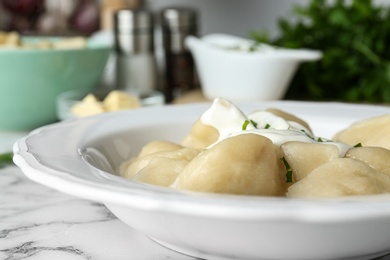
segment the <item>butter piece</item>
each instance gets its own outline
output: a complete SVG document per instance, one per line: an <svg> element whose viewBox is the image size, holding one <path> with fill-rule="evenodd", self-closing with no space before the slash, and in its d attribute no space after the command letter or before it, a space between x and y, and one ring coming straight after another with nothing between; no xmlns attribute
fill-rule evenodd
<svg viewBox="0 0 390 260"><path fill-rule="evenodd" d="M139 108L141 105L138 97L134 96L122 91L115 90L115 91L110 92L107 96L103 101L99 101L93 94L88 94L83 100L72 107L71 110L72 114L78 117L84 117L99 114L106 112L122 110Z"/></svg>
<svg viewBox="0 0 390 260"><path fill-rule="evenodd" d="M73 106L71 110L72 114L73 114L79 117L83 117L90 116L103 113L105 112L103 105L93 94L88 94L82 101Z"/></svg>
<svg viewBox="0 0 390 260"><path fill-rule="evenodd" d="M126 94L128 93L121 91L115 90L111 92L110 92L103 102L104 109L107 111L115 111L127 109L133 109L138 108L141 106L138 98L132 95Z"/></svg>

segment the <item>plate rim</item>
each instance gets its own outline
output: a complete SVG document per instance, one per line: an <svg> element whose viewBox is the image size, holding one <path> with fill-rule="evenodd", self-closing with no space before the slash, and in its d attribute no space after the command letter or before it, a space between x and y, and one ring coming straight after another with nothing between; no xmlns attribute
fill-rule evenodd
<svg viewBox="0 0 390 260"><path fill-rule="evenodd" d="M77 123L81 124L89 120L106 120L111 117L129 115L137 111L123 111L94 116L89 119L68 120L39 128L17 141L14 145L14 162L24 173L27 177L39 183L65 193L87 199L145 210L160 211L183 214L212 217L251 219L257 220L262 219L281 219L285 220L319 222L347 221L353 219L390 217L390 194L378 195L345 197L332 199L305 199L247 196L208 194L206 195L197 193L172 191L168 192L166 188L154 187L147 185L146 192L131 192L126 188L134 188L134 181L124 179L116 185L112 182L105 184L79 179L70 173L61 172L46 165L34 155L33 148L28 146L28 140L32 138L39 138L43 132L47 133L54 129L65 128ZM390 107L364 104L353 104L338 102L312 102L290 101L251 102L255 105L261 104L266 105L287 104L309 106L337 106L353 108L366 108L370 107L385 111ZM196 107L207 108L209 103L195 104L169 105L162 107L148 107L138 111L173 109ZM362 206L372 210L359 211ZM277 208L273 203L277 202Z"/></svg>

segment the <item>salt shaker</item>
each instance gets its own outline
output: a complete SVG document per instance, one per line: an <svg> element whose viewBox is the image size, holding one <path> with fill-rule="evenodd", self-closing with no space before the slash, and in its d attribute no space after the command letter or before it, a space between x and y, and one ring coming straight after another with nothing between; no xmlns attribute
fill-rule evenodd
<svg viewBox="0 0 390 260"><path fill-rule="evenodd" d="M118 89L121 89L139 96L147 95L151 92L158 88L158 75L157 66L154 53L154 21L153 16L148 10L136 10L124 9L116 12L114 16L115 49L116 53L116 84Z"/></svg>
<svg viewBox="0 0 390 260"><path fill-rule="evenodd" d="M192 89L198 88L197 77L196 75L194 62L190 52L186 47L184 41L185 38L190 35L196 36L198 28L197 23L197 12L194 10L186 8L167 8L162 10L160 14L162 31L164 53L165 65L165 81L163 89L167 103L170 102L176 97Z"/></svg>

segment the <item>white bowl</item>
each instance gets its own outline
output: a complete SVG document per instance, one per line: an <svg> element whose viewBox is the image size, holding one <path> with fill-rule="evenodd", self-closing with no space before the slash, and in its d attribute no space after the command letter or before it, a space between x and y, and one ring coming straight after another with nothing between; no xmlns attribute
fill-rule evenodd
<svg viewBox="0 0 390 260"><path fill-rule="evenodd" d="M277 100L283 98L288 88L289 84L297 69L302 62L319 60L322 56L321 52L312 50L275 48L264 44L258 51L253 52L236 50L231 50L236 46L247 48L253 46L254 42L249 40L229 35L221 34L211 34L200 38L190 36L186 38L185 43L193 55L197 69L203 93L210 99L221 97L234 101L248 101Z"/></svg>
<svg viewBox="0 0 390 260"><path fill-rule="evenodd" d="M367 259L386 254L390 249L390 194L361 197L347 197L336 199L295 199L268 197L221 195L184 192L144 184L119 177L115 174L120 163L138 152L143 145L152 140L164 139L178 142L189 130L192 124L209 105L198 104L143 108L138 110L111 113L82 119L65 121L38 129L14 144L14 161L28 177L37 182L72 195L104 203L115 215L125 223L171 249L200 258L222 259ZM307 103L275 101L270 102L238 104L245 113L258 109L273 107L285 110L300 116L309 122L317 135L329 137L354 121L390 112L388 107L334 103Z"/></svg>

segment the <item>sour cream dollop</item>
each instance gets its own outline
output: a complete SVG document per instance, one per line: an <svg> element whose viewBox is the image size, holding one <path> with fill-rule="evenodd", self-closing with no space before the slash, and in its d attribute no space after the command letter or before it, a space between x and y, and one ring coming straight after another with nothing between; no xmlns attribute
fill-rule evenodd
<svg viewBox="0 0 390 260"><path fill-rule="evenodd" d="M339 156L344 157L346 152L351 148L351 146L324 138L320 138L313 135L309 129L302 125L296 122L287 120L268 111L257 111L250 114L246 115L236 106L232 103L222 98L216 98L213 102L210 108L201 115L200 119L203 124L214 127L219 133L219 139L209 147L209 148L225 139L242 134L256 134L261 135L271 140L276 145L280 147L284 143L292 141L296 141L308 143L319 143L338 146L339 152Z"/></svg>

